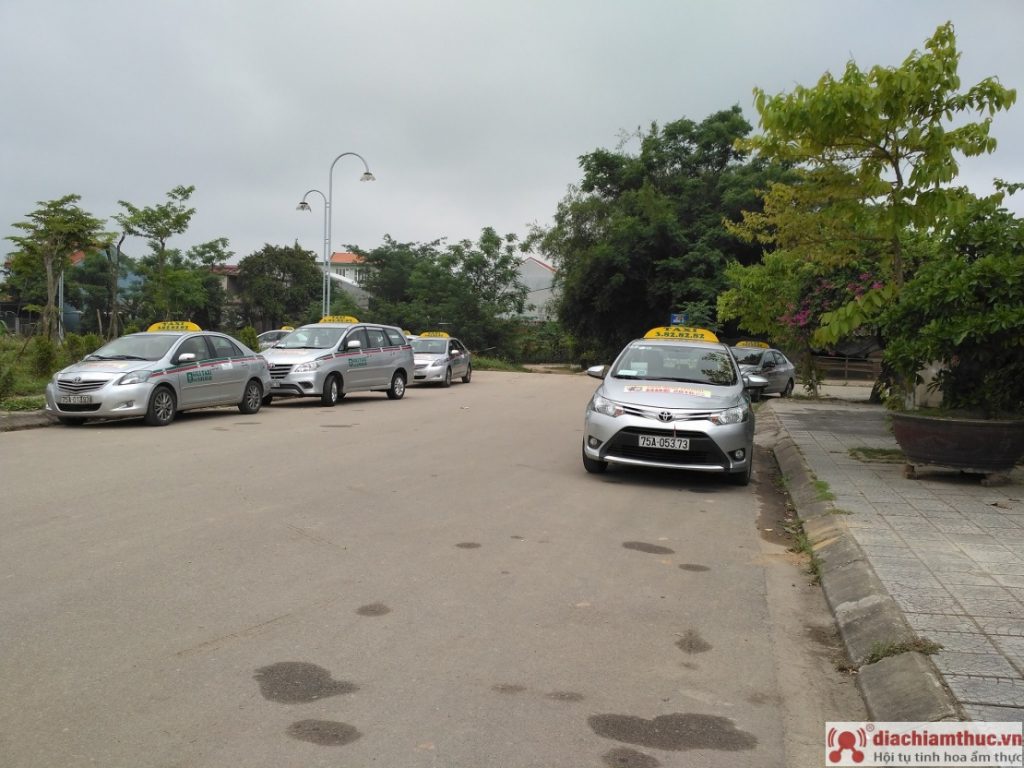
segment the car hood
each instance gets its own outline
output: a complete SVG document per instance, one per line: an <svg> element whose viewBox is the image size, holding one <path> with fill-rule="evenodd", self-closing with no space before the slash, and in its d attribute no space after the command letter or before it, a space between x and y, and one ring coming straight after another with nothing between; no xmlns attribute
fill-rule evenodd
<svg viewBox="0 0 1024 768"><path fill-rule="evenodd" d="M140 360L100 360L88 361L84 360L62 369L59 373L60 378L101 374L113 376L137 370L157 370L166 366L162 361Z"/></svg>
<svg viewBox="0 0 1024 768"><path fill-rule="evenodd" d="M430 363L437 360L442 360L447 358L447 354L414 354L414 359L416 363Z"/></svg>
<svg viewBox="0 0 1024 768"><path fill-rule="evenodd" d="M741 384L726 386L680 382L634 379L615 379L607 376L598 391L602 396L620 403L649 408L658 408L700 410L719 410L740 404L743 400L743 389Z"/></svg>
<svg viewBox="0 0 1024 768"><path fill-rule="evenodd" d="M282 364L295 365L301 363L315 360L333 355L333 349L288 349L276 347L272 347L261 351L260 355L266 359L269 365Z"/></svg>

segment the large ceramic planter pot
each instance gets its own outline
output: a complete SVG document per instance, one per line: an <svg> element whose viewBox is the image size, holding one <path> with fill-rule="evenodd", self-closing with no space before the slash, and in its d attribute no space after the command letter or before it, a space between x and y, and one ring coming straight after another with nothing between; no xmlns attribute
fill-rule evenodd
<svg viewBox="0 0 1024 768"><path fill-rule="evenodd" d="M913 476L915 465L934 465L982 474L996 482L1003 480L1024 456L1024 420L986 420L896 412L891 414L894 436L908 462L908 476Z"/></svg>

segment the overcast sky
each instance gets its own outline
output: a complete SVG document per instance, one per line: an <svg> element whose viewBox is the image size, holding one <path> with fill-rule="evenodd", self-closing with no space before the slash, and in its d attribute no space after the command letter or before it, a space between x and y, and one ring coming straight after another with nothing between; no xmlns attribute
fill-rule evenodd
<svg viewBox="0 0 1024 768"><path fill-rule="evenodd" d="M738 103L756 129L752 88L774 93L813 83L827 70L839 74L851 57L862 67L898 64L948 19L956 25L964 86L993 75L1021 92L1019 104L995 118L996 155L963 162L960 178L979 192L989 191L992 176L1024 182L1024 3L1019 0L773 0L360 0L0 0L0 238L42 201L79 193L83 209L108 221L124 199L140 207L164 202L168 189L195 184L193 226L169 244L179 248L226 236L237 260L269 243L323 251L323 201L313 194L311 214L295 210L308 188L328 193L330 164L342 152L363 155L378 181L360 184L361 161L343 156L333 171L333 250L350 243L369 250L387 235L404 242L476 239L484 226L523 236L531 224L548 225L567 188L580 180L578 157L597 148L617 148L624 133L686 117L695 121ZM144 243L128 241L129 255L144 253ZM1024 192L1009 207L1024 214Z"/></svg>

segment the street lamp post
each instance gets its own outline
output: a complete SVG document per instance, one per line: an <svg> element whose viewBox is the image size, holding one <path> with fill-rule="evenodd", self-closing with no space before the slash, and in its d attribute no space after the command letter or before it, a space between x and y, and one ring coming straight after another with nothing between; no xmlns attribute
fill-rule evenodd
<svg viewBox="0 0 1024 768"><path fill-rule="evenodd" d="M322 316L330 315L331 285L330 268L333 190L333 175L334 167L341 158L347 156L356 156L363 164L365 169L359 181L374 181L375 177L371 172L365 159L360 155L354 152L345 152L338 155L331 164L329 171L329 177L328 192L326 196L320 190L312 189L305 193L298 206L298 210L312 211L306 199L311 193L318 193L324 200L324 250L323 257L324 279L322 298Z"/></svg>

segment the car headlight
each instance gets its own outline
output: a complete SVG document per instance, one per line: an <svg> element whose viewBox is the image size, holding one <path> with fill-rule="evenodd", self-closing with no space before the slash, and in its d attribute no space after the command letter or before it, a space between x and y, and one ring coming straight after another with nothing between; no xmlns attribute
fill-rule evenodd
<svg viewBox="0 0 1024 768"><path fill-rule="evenodd" d="M320 366L320 362L315 360L309 362L297 364L292 370L293 373L302 373L317 370Z"/></svg>
<svg viewBox="0 0 1024 768"><path fill-rule="evenodd" d="M116 384L121 385L128 385L144 383L150 378L153 372L149 370L137 370L128 373L121 377Z"/></svg>
<svg viewBox="0 0 1024 768"><path fill-rule="evenodd" d="M749 409L744 403L743 405L732 407L711 415L709 419L712 423L722 425L733 424L740 423L747 420L749 413Z"/></svg>
<svg viewBox="0 0 1024 768"><path fill-rule="evenodd" d="M610 417L616 417L621 415L625 412L620 405L595 393L590 402L589 409Z"/></svg>
<svg viewBox="0 0 1024 768"><path fill-rule="evenodd" d="M439 367L445 364L446 360L443 358L439 358L432 361L431 362L429 367Z"/></svg>

